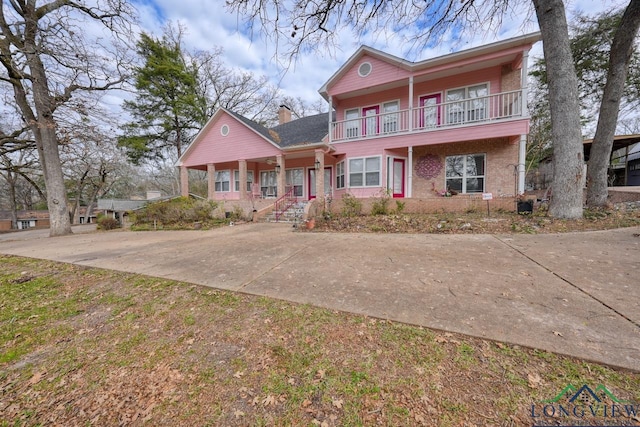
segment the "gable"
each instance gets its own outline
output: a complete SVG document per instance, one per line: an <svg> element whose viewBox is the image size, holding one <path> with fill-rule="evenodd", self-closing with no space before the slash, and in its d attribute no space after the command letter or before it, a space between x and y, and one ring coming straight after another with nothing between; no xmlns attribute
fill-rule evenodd
<svg viewBox="0 0 640 427"><path fill-rule="evenodd" d="M373 86L383 85L400 80L408 79L411 73L399 64L396 64L382 60L366 53L352 64L350 68L343 72L341 77L328 88L329 95L366 89ZM364 77L359 74L360 67L366 63L371 65L370 73Z"/></svg>
<svg viewBox="0 0 640 427"><path fill-rule="evenodd" d="M219 110L205 127L182 157L180 164L187 167L216 163L236 161L240 159L249 159L275 156L281 152L274 144L270 142L233 116L224 110ZM222 127L227 125L228 129L226 136L222 134Z"/></svg>

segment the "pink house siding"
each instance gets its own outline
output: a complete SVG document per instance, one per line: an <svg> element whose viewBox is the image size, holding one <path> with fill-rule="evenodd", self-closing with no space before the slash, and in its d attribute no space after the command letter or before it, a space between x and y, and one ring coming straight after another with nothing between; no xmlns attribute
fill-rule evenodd
<svg viewBox="0 0 640 427"><path fill-rule="evenodd" d="M540 37L539 33L524 36L416 63L410 62L363 46L319 90L335 113L305 117L298 122L282 123L270 130L223 109L217 112L179 161L181 167L213 171L229 170L231 178L230 192L209 192L209 197L221 200L247 200L246 183L240 183L240 191L235 191L235 176L242 169L253 173L253 184L260 186L261 172L270 171L269 193L261 193L268 198L260 203L270 203L270 197L280 197L286 193L288 170L300 169L304 178L301 198L305 200L315 193L320 199L327 188L323 186L323 168L331 171L331 197L337 201L345 192L360 198L381 197L390 187L394 196L408 198L408 206L417 206L423 201L435 202L442 197L434 190L456 189L467 194L456 195L456 206L468 206L463 200L473 201L480 197L480 192L492 192L495 197L512 198L524 188L524 149L529 128L529 117L524 100L527 94L526 81L528 51ZM417 174L416 166L423 156L437 157L442 165L441 173L426 180ZM454 102L447 99L448 91L486 84L488 91L458 91ZM449 156L449 165L456 165L458 176L446 178L444 166ZM364 77L359 75L359 67L365 63L371 64L371 72ZM339 163L344 175L344 188L338 188L337 172ZM435 94L427 105L421 106L421 97ZM358 115L345 118L348 110L357 110ZM358 160L372 157L379 159L379 163ZM476 176L468 170L483 171ZM277 179L277 193L272 190ZM397 107L384 104L398 102Z"/></svg>
<svg viewBox="0 0 640 427"><path fill-rule="evenodd" d="M184 166L191 167L212 163L231 162L236 161L240 158L250 158L274 156L280 153L279 149L243 124L239 123L237 119L229 115L224 111L216 118L209 123L203 131L203 135L199 143L188 151L182 161ZM220 128L226 124L229 128L228 136L222 136Z"/></svg>
<svg viewBox="0 0 640 427"><path fill-rule="evenodd" d="M345 72L341 79L332 86L329 91L330 94L337 94L359 90L381 85L391 82L404 79L409 80L410 72L396 65L388 63L365 54L363 58L356 62L349 70ZM367 62L373 66L371 72L367 77L362 77L358 74L358 70L361 64Z"/></svg>

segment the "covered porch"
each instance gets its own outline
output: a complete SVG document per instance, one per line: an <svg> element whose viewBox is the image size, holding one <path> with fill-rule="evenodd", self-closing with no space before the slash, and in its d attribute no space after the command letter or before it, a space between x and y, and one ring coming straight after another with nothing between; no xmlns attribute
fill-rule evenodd
<svg viewBox="0 0 640 427"><path fill-rule="evenodd" d="M207 175L207 199L217 201L265 201L269 204L286 195L301 200L311 200L332 194L331 184L333 177L334 160L330 153L334 150L325 143L282 148L281 154L271 156L191 166L180 165L181 196L189 195L189 169L205 171Z"/></svg>

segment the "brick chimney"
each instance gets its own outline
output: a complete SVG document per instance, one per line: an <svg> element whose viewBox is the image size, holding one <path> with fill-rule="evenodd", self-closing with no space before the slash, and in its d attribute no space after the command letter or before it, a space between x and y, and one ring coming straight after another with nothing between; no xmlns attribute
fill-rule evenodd
<svg viewBox="0 0 640 427"><path fill-rule="evenodd" d="M291 121L291 115L292 117L291 109L287 106L283 104L279 106L278 115L279 124L282 124L287 123Z"/></svg>

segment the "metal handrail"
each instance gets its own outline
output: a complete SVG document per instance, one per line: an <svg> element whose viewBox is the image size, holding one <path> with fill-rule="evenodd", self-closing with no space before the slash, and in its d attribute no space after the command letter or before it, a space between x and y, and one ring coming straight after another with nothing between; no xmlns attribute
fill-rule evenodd
<svg viewBox="0 0 640 427"><path fill-rule="evenodd" d="M294 192L294 188L292 187L281 197L274 202L275 221L278 222L280 217L292 206L297 202L297 198Z"/></svg>

